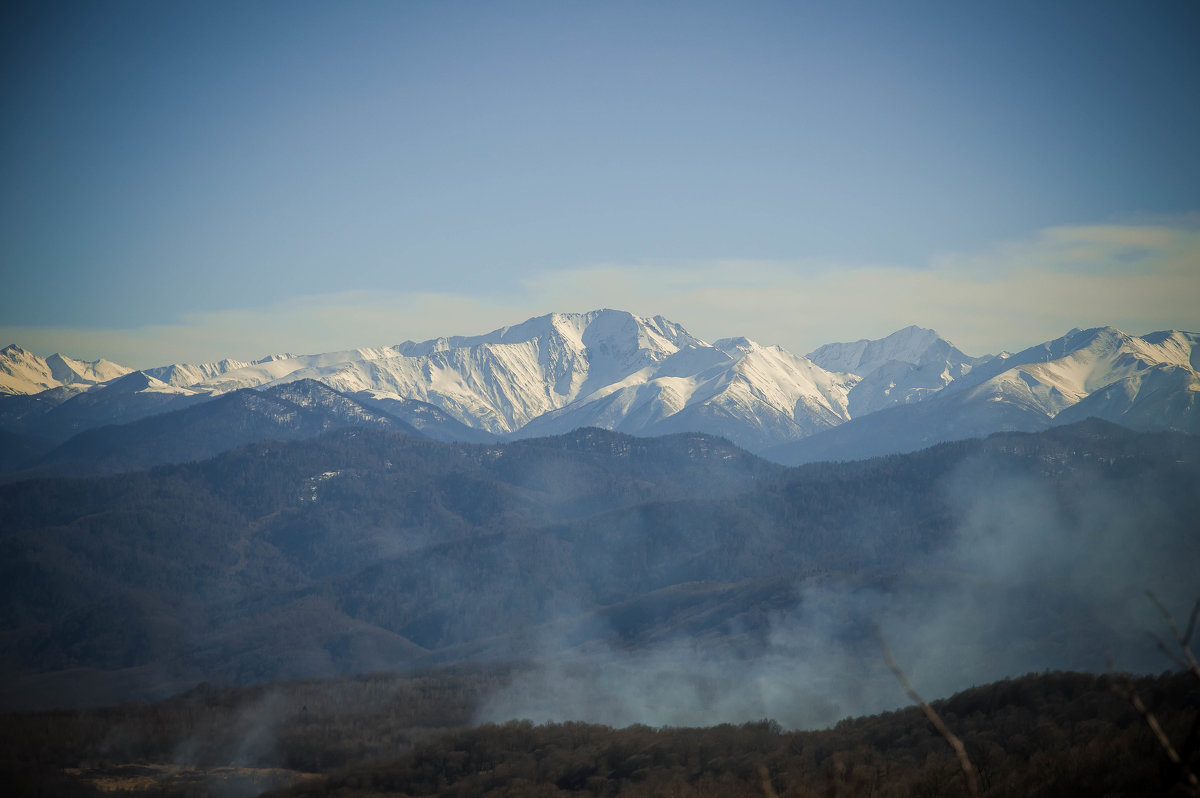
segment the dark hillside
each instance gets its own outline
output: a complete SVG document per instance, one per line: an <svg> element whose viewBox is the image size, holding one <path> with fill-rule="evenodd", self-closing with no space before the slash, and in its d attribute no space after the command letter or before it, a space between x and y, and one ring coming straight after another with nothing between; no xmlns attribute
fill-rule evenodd
<svg viewBox="0 0 1200 798"><path fill-rule="evenodd" d="M494 666L273 683L250 688L199 687L160 703L0 716L0 779L21 794L104 795L253 795L272 786L282 788L272 795L661 795L762 796L764 772L778 795L905 796L958 796L966 794L962 773L950 748L916 707L847 719L821 731L790 731L771 720L697 728L612 727L574 722L539 725L520 720L471 727L482 698L523 672L515 666ZM1193 733L1200 715L1200 683L1188 672L1137 678L1054 672L1025 676L970 688L932 705L961 739L978 773L982 796L1171 795L1181 779L1138 711L1112 688L1132 685L1194 771L1200 764Z"/></svg>
<svg viewBox="0 0 1200 798"><path fill-rule="evenodd" d="M366 428L337 430L308 441L257 443L206 461L104 478L31 480L0 487L0 644L7 706L34 707L156 697L201 681L238 684L465 660L568 657L606 663L629 679L600 686L540 673L498 702L494 710L548 719L558 710L623 722L761 716L762 696L688 693L682 715L643 715L654 680L690 668L702 677L742 672L775 689L796 657L824 688L820 706L799 702L774 712L789 724L822 723L893 700L871 688L873 673L859 672L874 623L883 623L902 654L940 676L933 694L1035 668L1097 668L1109 650L1129 650L1125 668L1157 667L1157 653L1144 643L1146 587L1177 603L1194 595L1200 509L1200 445L1190 435L1138 433L1091 421L1038 434L1008 434L863 462L784 469L701 434L642 439L595 430L501 445L448 444Z"/></svg>
<svg viewBox="0 0 1200 798"><path fill-rule="evenodd" d="M370 408L313 380L303 380L262 390L243 389L217 398L191 397L187 407L153 415L125 424L111 424L85 431L69 439L37 461L27 464L27 473L16 476L112 474L140 470L163 464L188 462L207 459L246 444L267 440L299 440L312 438L330 430L345 427L369 427L416 435L421 434L407 423Z"/></svg>

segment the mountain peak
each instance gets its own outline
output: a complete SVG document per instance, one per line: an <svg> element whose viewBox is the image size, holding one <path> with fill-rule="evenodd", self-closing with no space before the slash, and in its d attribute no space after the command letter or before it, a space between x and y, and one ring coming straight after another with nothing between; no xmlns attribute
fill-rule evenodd
<svg viewBox="0 0 1200 798"><path fill-rule="evenodd" d="M0 394L33 394L64 385L76 385L89 386L103 383L129 373L130 369L103 359L88 362L72 359L57 352L44 359L13 343L0 350Z"/></svg>
<svg viewBox="0 0 1200 798"><path fill-rule="evenodd" d="M470 348L488 344L513 344L556 341L555 347L582 354L585 350L597 353L623 353L627 356L637 350L644 350L653 359L665 357L687 346L704 343L689 334L683 327L660 316L646 318L624 311L604 308L583 313L550 313L531 318L518 324L499 328L482 335L441 337L420 342L406 341L395 347L396 353L409 357L421 357L437 352Z"/></svg>
<svg viewBox="0 0 1200 798"><path fill-rule="evenodd" d="M826 344L808 355L809 360L830 371L853 374L862 378L850 391L848 409L853 418L888 407L922 401L968 373L981 359L968 357L932 329L911 325L876 340L862 339L854 342Z"/></svg>
<svg viewBox="0 0 1200 798"><path fill-rule="evenodd" d="M273 386L265 391L274 395L286 398L297 396L326 396L339 393L323 382L312 378L303 378Z"/></svg>
<svg viewBox="0 0 1200 798"><path fill-rule="evenodd" d="M285 398L298 405L338 408L356 419L381 412L454 440L492 440L498 436L536 436L592 425L641 436L696 431L719 434L756 451L907 405L913 434L940 436L948 428L970 435L1013 424L1045 425L1069 408L1133 423L1148 419L1187 429L1200 391L1200 334L1167 331L1134 338L1110 326L1076 330L1008 357L971 358L931 329L910 324L879 339L826 344L804 357L736 335L709 345L668 319L604 307L584 312L551 312L474 336L446 337L388 347L350 349L307 355L275 355L250 363L228 360L199 364L178 364L137 372L100 360L85 363L58 353L44 359L11 344L0 351L0 393L31 394L66 385L88 394L74 403L73 418L102 422L102 405L126 414L202 402L218 394L252 387L248 402Z"/></svg>
<svg viewBox="0 0 1200 798"><path fill-rule="evenodd" d="M152 376L144 371L139 371L130 372L116 379L110 381L97 390L109 394L150 393L193 394L191 390L170 385Z"/></svg>
<svg viewBox="0 0 1200 798"><path fill-rule="evenodd" d="M725 338L715 341L711 346L733 357L737 357L759 348L757 343L745 337L733 337Z"/></svg>
<svg viewBox="0 0 1200 798"><path fill-rule="evenodd" d="M1045 362L1065 357L1075 352L1099 346L1105 348L1115 348L1131 340L1131 336L1111 326L1103 326L1085 329L1074 328L1058 338L1028 348L1014 355L1016 362L1023 363Z"/></svg>
<svg viewBox="0 0 1200 798"><path fill-rule="evenodd" d="M131 391L141 390L161 382L143 371L138 370L130 373L110 383L106 388L114 392Z"/></svg>
<svg viewBox="0 0 1200 798"><path fill-rule="evenodd" d="M829 343L807 354L809 360L830 371L843 372L866 376L887 363L897 361L914 365L922 363L933 351L953 353L965 361L970 359L932 329L910 325L879 339L862 339L852 342Z"/></svg>

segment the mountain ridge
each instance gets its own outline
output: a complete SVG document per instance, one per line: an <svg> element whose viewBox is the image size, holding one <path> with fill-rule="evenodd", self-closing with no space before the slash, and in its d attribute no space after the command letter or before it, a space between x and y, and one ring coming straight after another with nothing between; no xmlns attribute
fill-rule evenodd
<svg viewBox="0 0 1200 798"><path fill-rule="evenodd" d="M748 449L794 464L817 457L838 459L911 450L943 440L1007 430L1034 430L1095 415L1142 429L1200 429L1195 397L1200 396L1200 334L1171 330L1133 336L1111 327L1080 329L1013 354L970 357L933 330L911 325L880 339L826 344L803 356L737 336L708 343L663 316L646 317L603 308L585 313L551 313L475 336L455 336L307 355L272 355L253 362L230 360L165 366L137 371L99 360L89 364L56 355L43 360L14 345L0 351L0 384L8 392L54 386L34 393L0 399L0 428L15 435L61 443L93 427L134 421L247 388L261 389L313 379L444 440L481 441L544 436L592 425L642 436L694 431L723 436Z"/></svg>
<svg viewBox="0 0 1200 798"><path fill-rule="evenodd" d="M115 476L38 479L0 486L0 617L6 684L41 685L40 701L58 701L60 686L89 668L107 702L135 681L173 692L204 680L244 684L270 679L520 656L656 649L683 638L711 654L749 661L773 651L795 668L792 646L811 639L824 651L872 643L864 619L907 606L909 623L938 616L926 602L931 590L959 607L964 595L1011 615L1011 629L995 617L979 643L993 668L1014 674L1041 667L1100 667L1095 640L1144 640L1144 628L1113 628L1108 602L1124 601L1133 584L1188 591L1197 541L1191 532L1200 497L1200 438L1176 433L1137 433L1098 420L1037 433L1005 433L857 463L781 467L714 437L694 433L649 439L596 429L498 444L451 444L364 426L332 429L313 439L251 443L209 459ZM1031 569L995 556L1001 543L1049 565ZM268 400L268 394L245 390L217 401ZM1062 578L1066 562L1078 579Z"/></svg>

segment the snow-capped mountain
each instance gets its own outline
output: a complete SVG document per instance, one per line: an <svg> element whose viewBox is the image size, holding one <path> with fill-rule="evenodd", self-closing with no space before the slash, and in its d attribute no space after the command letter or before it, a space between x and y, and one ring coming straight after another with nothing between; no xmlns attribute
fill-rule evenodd
<svg viewBox="0 0 1200 798"><path fill-rule="evenodd" d="M432 439L447 442L491 443L498 440L498 436L466 425L452 417L436 406L413 399L399 398L395 395L368 390L350 394L355 400L369 407L373 407L392 417L408 424L423 435Z"/></svg>
<svg viewBox="0 0 1200 798"><path fill-rule="evenodd" d="M148 416L171 411L207 400L210 396L199 391L171 386L141 371L131 371L116 379L77 394L29 421L25 428L17 431L55 441L63 441L71 436L95 427L114 424L125 424Z"/></svg>
<svg viewBox="0 0 1200 798"><path fill-rule="evenodd" d="M1110 327L1070 331L1067 335L1003 358L988 359L925 401L858 417L834 430L771 450L771 455L782 462L796 463L820 459L850 459L911 451L940 442L982 436L1001 431L1034 431L1092 416L1142 429L1172 429L1200 432L1195 400L1200 389L1200 334L1175 331L1156 332L1139 338Z"/></svg>
<svg viewBox="0 0 1200 798"><path fill-rule="evenodd" d="M291 403L298 407L321 412L324 416L323 423L327 429L336 424L359 425L396 429L406 429L389 414L376 411L364 404L318 381L302 379L275 386L260 393Z"/></svg>
<svg viewBox="0 0 1200 798"><path fill-rule="evenodd" d="M1032 403L1053 416L1097 390L1152 368L1172 367L1194 372L1200 363L1200 353L1196 352L1197 334L1175 331L1158 332L1141 337L1132 336L1112 327L1102 327L1085 330L1074 329L1061 337L1027 349L1001 360L986 363L953 387L952 391L990 392L990 396L1008 396Z"/></svg>
<svg viewBox="0 0 1200 798"><path fill-rule="evenodd" d="M583 426L600 426L640 435L692 430L721 434L744 446L756 448L833 426L847 419L846 394L857 378L831 373L777 347L762 347L745 339L728 339L709 345L663 317L643 318L622 311L603 310L582 314L551 314L480 336L405 343L371 357L305 366L275 380L313 378L347 393L369 391L374 397L415 400L433 405L464 424L496 434L528 436L560 433ZM225 379L238 379L242 372L230 372Z"/></svg>
<svg viewBox="0 0 1200 798"><path fill-rule="evenodd" d="M822 346L807 355L808 359L827 370L854 374L862 379L850 390L848 406L850 416L855 418L892 406L921 401L936 393L980 364L992 360L990 356L978 358L970 357L932 330L910 325L877 341L864 339L849 343L833 343Z"/></svg>
<svg viewBox="0 0 1200 798"><path fill-rule="evenodd" d="M293 358L235 370L195 387L216 391L302 379L317 379L345 393L372 392L373 396L415 400L433 405L468 426L498 434L513 433L532 420L682 350L706 345L663 317L644 319L621 311L602 310L584 314L551 314L480 336L432 339L421 343L407 342L394 347Z"/></svg>
<svg viewBox="0 0 1200 798"><path fill-rule="evenodd" d="M988 364L971 380L964 381L959 390L976 399L1028 407L1065 423L1092 415L1112 421L1140 426L1195 430L1200 428L1192 409L1200 381L1196 366L1200 366L1200 334L1166 330L1137 338L1111 327L1073 330L1061 338L1024 350L995 365ZM1007 367L976 385L970 385L1002 366Z"/></svg>
<svg viewBox="0 0 1200 798"><path fill-rule="evenodd" d="M312 378L314 374L327 373L344 365L360 361L376 359L394 355L394 347L345 350L308 355L277 354L249 363L240 364L236 361L225 361L235 366L225 370L216 369L216 364L205 364L215 374L189 386L197 390L218 394L245 388L253 388L298 379ZM306 369L310 371L302 376L296 373ZM190 367L197 370L205 367Z"/></svg>
<svg viewBox="0 0 1200 798"><path fill-rule="evenodd" d="M1095 416L1136 429L1148 430L1168 428L1200 435L1200 378L1195 370L1177 366L1161 364L1130 375L1093 392L1055 417L1056 422L1065 424Z"/></svg>
<svg viewBox="0 0 1200 798"><path fill-rule="evenodd" d="M853 342L827 343L806 355L815 363L831 371L837 371L867 376L877 369L893 361L916 364L927 358L930 348L954 348L934 331L912 325L877 340L863 339ZM968 358L955 348L955 353L964 360Z"/></svg>
<svg viewBox="0 0 1200 798"><path fill-rule="evenodd" d="M182 387L192 386L218 377L228 372L256 365L256 363L227 359L221 361L198 364L175 364L143 370L146 374L171 386Z"/></svg>
<svg viewBox="0 0 1200 798"><path fill-rule="evenodd" d="M535 418L519 431L522 436L558 434L583 426L594 426L640 435L653 435L697 430L721 435L748 449L760 449L777 441L796 439L848 420L847 394L858 379L852 375L832 373L779 347L764 347L745 338L720 340L711 345L696 344L576 399L568 405Z"/></svg>
<svg viewBox="0 0 1200 798"><path fill-rule="evenodd" d="M49 389L70 385L88 386L103 383L129 373L132 369L101 359L89 362L77 360L56 353L46 358L39 357L14 344L0 350L0 394L34 394Z"/></svg>
<svg viewBox="0 0 1200 798"><path fill-rule="evenodd" d="M266 440L294 440L311 438L334 429L350 427L370 428L416 435L418 430L384 413L380 413L318 382L302 379L265 390L243 389L149 416L124 424L88 429L45 454L42 458L28 463L29 473L98 474L144 469L160 464L205 459L245 444Z"/></svg>
<svg viewBox="0 0 1200 798"><path fill-rule="evenodd" d="M477 442L563 433L582 426L597 426L640 436L689 431L723 435L741 446L789 462L817 459L846 459L913 450L933 443L1009 430L1035 430L1093 415L1137 428L1172 428L1200 432L1195 406L1200 390L1200 334L1171 331L1135 337L1109 327L1078 331L1011 355L975 358L967 355L931 330L911 326L881 339L824 345L805 357L738 337L706 343L672 321L609 309L579 314L554 313L482 335L304 355L274 355L260 360L171 365L135 372L102 360L90 364L57 355L42 359L13 345L0 351L0 372L8 391L28 391L31 395L0 398L0 430L44 441L59 441L95 426L123 423L200 403L245 388L276 391L310 380L333 389L321 400L371 410L437 439Z"/></svg>
<svg viewBox="0 0 1200 798"><path fill-rule="evenodd" d="M382 348L349 350L301 356L276 356L251 363L232 361L196 365L178 364L137 372L137 394L185 395L209 397L248 387L259 389L313 379L406 421L436 437L529 436L569 431L580 426L600 426L642 435L694 430L720 434L744 446L757 449L840 424L850 417L847 394L860 378L829 371L781 348L763 346L743 338L726 339L710 345L664 317L645 318L613 309L579 314L552 313L479 336L440 338ZM113 395L108 389L67 403L48 416L44 438L57 418L72 415L69 432L92 426L70 412L92 408ZM116 415L123 421L132 420L133 408L128 401Z"/></svg>

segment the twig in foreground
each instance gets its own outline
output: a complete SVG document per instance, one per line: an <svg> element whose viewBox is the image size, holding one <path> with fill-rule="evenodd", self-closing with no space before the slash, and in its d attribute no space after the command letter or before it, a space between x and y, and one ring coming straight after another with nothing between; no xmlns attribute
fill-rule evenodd
<svg viewBox="0 0 1200 798"><path fill-rule="evenodd" d="M1183 659L1169 651L1162 642L1158 641L1158 648L1178 664L1191 671L1200 679L1200 665L1190 648L1190 640L1196 627L1197 618L1200 613L1200 598L1195 604L1191 612L1185 633L1181 633L1173 616L1151 591L1147 591L1146 595L1162 615L1175 638Z"/></svg>
<svg viewBox="0 0 1200 798"><path fill-rule="evenodd" d="M967 782L969 794L974 798L979 795L977 773L960 738L951 732L934 709L920 697L892 656L880 629L876 626L875 633L887 665L900 682L910 699L920 707L928 719L955 751Z"/></svg>
<svg viewBox="0 0 1200 798"><path fill-rule="evenodd" d="M1108 662L1108 670L1113 679L1111 687L1113 692L1125 698L1140 713L1166 755L1177 770L1186 786L1181 785L1189 795L1200 795L1200 782L1177 751L1166 734L1154 713L1144 703L1130 679L1122 677L1116 673L1111 656Z"/></svg>

